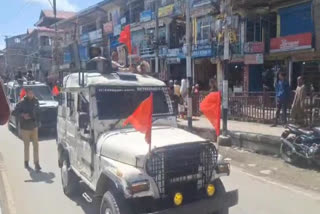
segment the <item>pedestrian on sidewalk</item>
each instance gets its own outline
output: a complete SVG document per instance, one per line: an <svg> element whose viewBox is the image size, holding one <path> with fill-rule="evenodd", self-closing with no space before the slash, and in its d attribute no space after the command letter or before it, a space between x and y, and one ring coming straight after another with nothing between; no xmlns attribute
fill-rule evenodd
<svg viewBox="0 0 320 214"><path fill-rule="evenodd" d="M6 96L3 81L0 76L0 107L1 111L0 112L0 125L2 125L6 124L9 118L10 114L10 110L8 102Z"/></svg>
<svg viewBox="0 0 320 214"><path fill-rule="evenodd" d="M36 170L40 172L41 168L39 162L39 150L38 135L39 119L40 115L38 99L34 96L33 91L29 88L25 88L26 95L17 105L14 111L15 115L17 115L20 119L21 136L24 143L24 165L26 169L29 169L29 150L30 140L33 144L33 158Z"/></svg>
<svg viewBox="0 0 320 214"><path fill-rule="evenodd" d="M275 124L271 125L274 127L278 125L278 121L280 117L280 112L282 109L282 120L285 125L287 122L287 109L290 96L290 88L289 83L286 78L286 73L284 72L280 72L278 75L278 77L275 85L276 93L276 106L277 108L276 113L276 117Z"/></svg>
<svg viewBox="0 0 320 214"><path fill-rule="evenodd" d="M291 116L291 117L294 121L296 123L299 125L305 125L304 122L304 116L305 116L304 112L305 108L305 104L306 90L303 77L299 76L297 80L298 85L296 89L295 94L294 100L292 105Z"/></svg>

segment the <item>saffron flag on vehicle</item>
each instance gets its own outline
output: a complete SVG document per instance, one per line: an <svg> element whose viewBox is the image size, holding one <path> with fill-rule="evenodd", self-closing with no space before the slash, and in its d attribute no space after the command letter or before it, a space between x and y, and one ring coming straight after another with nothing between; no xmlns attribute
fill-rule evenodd
<svg viewBox="0 0 320 214"><path fill-rule="evenodd" d="M149 97L142 102L137 108L132 115L131 115L124 121L123 126L125 126L130 123L138 131L145 134L145 139L148 144L151 145L151 134L152 124L153 104L153 94L151 93Z"/></svg>
<svg viewBox="0 0 320 214"><path fill-rule="evenodd" d="M23 87L22 90L20 92L20 99L23 99L26 95L26 91Z"/></svg>
<svg viewBox="0 0 320 214"><path fill-rule="evenodd" d="M131 35L131 32L130 25L126 25L128 26L125 26L123 30L120 34L119 41L119 43L122 43L126 45L127 46L129 55L133 54L132 53Z"/></svg>
<svg viewBox="0 0 320 214"><path fill-rule="evenodd" d="M10 115L10 111L9 106L5 93L3 86L3 83L0 78L0 110L1 108L0 115L0 125L2 125L6 124L8 120Z"/></svg>
<svg viewBox="0 0 320 214"><path fill-rule="evenodd" d="M206 117L214 127L216 132L216 134L217 138L220 134L220 128L221 108L221 96L220 92L213 92L208 95L205 98L200 104L200 109L201 111Z"/></svg>
<svg viewBox="0 0 320 214"><path fill-rule="evenodd" d="M55 85L52 90L52 94L55 96L58 96L60 92L59 93L59 89L57 85Z"/></svg>

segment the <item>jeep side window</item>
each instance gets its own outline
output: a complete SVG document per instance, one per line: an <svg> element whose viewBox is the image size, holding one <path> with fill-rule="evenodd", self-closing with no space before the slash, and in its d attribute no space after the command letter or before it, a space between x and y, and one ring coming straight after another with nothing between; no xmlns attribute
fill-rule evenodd
<svg viewBox="0 0 320 214"><path fill-rule="evenodd" d="M59 98L59 100L61 108L61 113L60 111L58 112L60 117L66 118L67 113L66 110L67 112L66 99L66 93L60 93Z"/></svg>
<svg viewBox="0 0 320 214"><path fill-rule="evenodd" d="M67 95L67 106L69 109L69 115L67 115L71 118L69 119L73 121L77 120L75 118L75 103L74 101L75 97L73 93L68 92Z"/></svg>
<svg viewBox="0 0 320 214"><path fill-rule="evenodd" d="M82 112L89 113L89 103L88 101L83 94L79 94L78 97L78 112Z"/></svg>

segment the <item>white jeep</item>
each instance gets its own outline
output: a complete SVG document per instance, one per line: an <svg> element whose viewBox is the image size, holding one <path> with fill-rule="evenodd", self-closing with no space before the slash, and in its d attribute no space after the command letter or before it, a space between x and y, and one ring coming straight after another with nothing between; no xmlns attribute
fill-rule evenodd
<svg viewBox="0 0 320 214"><path fill-rule="evenodd" d="M217 150L214 144L191 133L178 128L166 85L161 81L149 76L136 74L118 72L104 75L99 73L83 73L82 77L79 73L70 74L64 78L58 111L57 137L58 153L58 161L61 172L63 190L67 196L71 196L79 191L80 180L87 185L95 196L101 198L100 214L163 213L199 214L208 213L227 214L229 207L236 205L239 197L237 190L227 193L219 177L229 174L229 164L225 163L218 156ZM151 151L145 142L144 135L136 131L131 127L122 127L123 122L136 108L141 102L149 96L152 91L154 96L154 108Z"/></svg>

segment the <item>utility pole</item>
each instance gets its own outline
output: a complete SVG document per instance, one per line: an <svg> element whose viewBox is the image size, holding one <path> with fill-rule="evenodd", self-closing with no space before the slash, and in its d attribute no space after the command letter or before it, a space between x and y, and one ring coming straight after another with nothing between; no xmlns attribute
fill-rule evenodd
<svg viewBox="0 0 320 214"><path fill-rule="evenodd" d="M155 20L156 24L155 29L155 44L156 42L155 48L156 46L155 51L155 73L159 73L159 18L158 14L159 4L159 0L155 0Z"/></svg>
<svg viewBox="0 0 320 214"><path fill-rule="evenodd" d="M223 126L222 134L223 135L218 138L218 144L225 145L230 145L231 143L231 139L228 135L227 120L228 122L228 100L229 86L228 88L229 71L230 51L230 26L232 23L232 4L231 6L232 1L230 0L222 0L220 6L220 12L222 16L223 14L224 20L224 54L222 63L223 65L223 71L224 77L223 84L223 88L222 92L223 92L222 100Z"/></svg>
<svg viewBox="0 0 320 214"><path fill-rule="evenodd" d="M57 69L58 63L58 36L57 23L56 25L57 21L57 9L56 0L53 0L53 10L55 22L55 36L54 40L53 55L53 60L52 65L53 63L53 71L54 73Z"/></svg>
<svg viewBox="0 0 320 214"><path fill-rule="evenodd" d="M190 1L187 0L186 3L186 43L187 47L186 66L187 76L188 94L187 99L188 107L187 112L188 124L188 128L191 129L192 129L192 83L192 78L191 59L192 54L191 39L191 26L190 7Z"/></svg>

